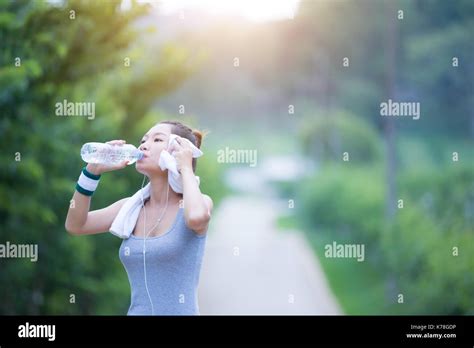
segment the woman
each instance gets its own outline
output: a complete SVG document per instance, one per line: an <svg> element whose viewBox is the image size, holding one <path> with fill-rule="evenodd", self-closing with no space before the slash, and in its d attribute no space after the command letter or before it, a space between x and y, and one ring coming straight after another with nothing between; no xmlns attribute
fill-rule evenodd
<svg viewBox="0 0 474 348"><path fill-rule="evenodd" d="M178 122L172 121L163 121L154 126L144 135L139 148L144 154L143 158L136 162L137 171L145 175L150 180L150 197L143 202L134 230L128 239L124 239L120 248L119 255L128 275L131 288L131 303L128 315L198 315L197 290L208 225L211 217L213 202L209 196L202 194L194 174L196 166L196 159L192 157L191 145L182 138L189 139L198 149L201 144L202 134ZM65 225L67 231L74 235L83 235L107 232L118 213L129 197L120 200L105 208L89 212L92 193L80 189L73 194L74 205L69 208ZM174 154L183 184L183 194L177 193L169 187L167 171L163 171L158 164L161 152L166 149ZM101 174L110 171L125 168L127 161L117 166L106 166L98 164L88 164L83 172L93 180L98 180ZM178 137L172 150L167 148L170 134L176 134ZM120 146L126 143L122 140L115 140L107 143Z"/></svg>

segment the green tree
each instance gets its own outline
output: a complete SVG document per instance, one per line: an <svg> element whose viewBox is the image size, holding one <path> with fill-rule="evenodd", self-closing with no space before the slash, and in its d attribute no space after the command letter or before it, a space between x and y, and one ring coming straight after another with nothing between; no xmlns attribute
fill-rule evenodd
<svg viewBox="0 0 474 348"><path fill-rule="evenodd" d="M129 10L121 10L121 1L73 1L50 3L35 1L9 1L0 3L0 133L2 170L0 174L0 214L1 222L0 243L38 244L38 262L32 262L28 259L0 259L0 298L0 314L116 314L125 313L129 289L125 274L117 256L118 239L105 234L91 238L74 238L67 234L64 228L65 217L76 179L82 165L79 155L80 144L92 140L103 141L120 137L132 142L139 140L130 138L146 130L134 128L147 116L154 100L178 86L191 71L184 51L170 44L164 51L153 50L155 64L145 64L144 48L134 24L136 20L147 13L147 6L133 3ZM92 209L104 206L133 192L140 184L129 169L106 177L93 200ZM82 117L59 117L55 115L55 104L64 100L95 102L96 116L93 120ZM126 57L131 57L131 64L126 64Z"/></svg>

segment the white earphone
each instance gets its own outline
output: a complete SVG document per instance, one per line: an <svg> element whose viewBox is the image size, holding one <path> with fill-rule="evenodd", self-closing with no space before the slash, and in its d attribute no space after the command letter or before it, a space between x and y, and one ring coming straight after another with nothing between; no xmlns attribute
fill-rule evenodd
<svg viewBox="0 0 474 348"><path fill-rule="evenodd" d="M143 244L143 248L142 252L143 254L144 276L145 286L150 303L152 311L152 315L154 315L154 308L150 293L148 287L147 279L146 262L146 241L149 235L161 222L163 217L166 212L168 206L169 190L169 184L167 187L166 204L164 209L160 217L155 225L146 234L146 211L144 203L143 194L142 190L145 182L146 177L145 174L142 182L141 193L142 204L144 215L144 227L143 229L144 233Z"/></svg>

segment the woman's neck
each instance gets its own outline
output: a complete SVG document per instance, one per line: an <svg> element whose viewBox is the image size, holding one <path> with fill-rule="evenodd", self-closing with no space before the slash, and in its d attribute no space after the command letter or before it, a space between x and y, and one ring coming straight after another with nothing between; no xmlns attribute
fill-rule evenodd
<svg viewBox="0 0 474 348"><path fill-rule="evenodd" d="M181 195L175 192L170 188L167 175L162 176L156 176L150 178L150 206L162 206L166 205L167 194L167 190L169 190L168 195L168 205L173 205L171 204L177 203L182 199Z"/></svg>

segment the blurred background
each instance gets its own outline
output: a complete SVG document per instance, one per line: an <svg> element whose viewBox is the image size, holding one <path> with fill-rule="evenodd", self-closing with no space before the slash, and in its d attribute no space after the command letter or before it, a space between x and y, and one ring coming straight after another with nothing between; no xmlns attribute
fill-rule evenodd
<svg viewBox="0 0 474 348"><path fill-rule="evenodd" d="M142 135L159 120L172 119L209 132L203 142L204 156L198 160L197 173L201 178L201 190L212 197L215 204L200 281L199 300L201 314L474 314L474 39L474 2L467 0L447 1L437 0L387 1L383 0L125 1L0 1L0 136L2 169L0 173L0 243L38 244L38 260L0 258L0 314L126 314L131 299L127 275L117 255L121 240L110 234L72 238L63 227L78 175L84 164L78 154L83 142L122 139L137 146ZM90 207L97 210L137 191L143 178L131 167L104 175ZM420 117L381 117L380 104L389 100L420 103ZM95 117L57 117L56 102L95 102ZM365 260L325 257L326 244L364 244ZM232 158L231 153L248 156Z"/></svg>

